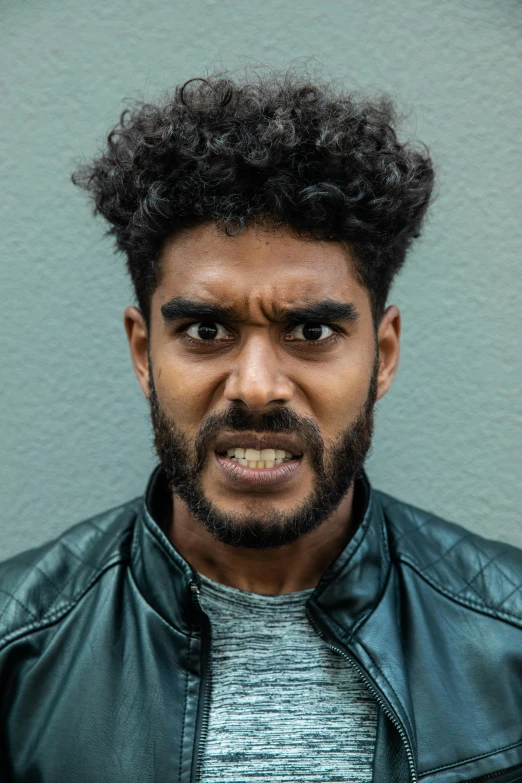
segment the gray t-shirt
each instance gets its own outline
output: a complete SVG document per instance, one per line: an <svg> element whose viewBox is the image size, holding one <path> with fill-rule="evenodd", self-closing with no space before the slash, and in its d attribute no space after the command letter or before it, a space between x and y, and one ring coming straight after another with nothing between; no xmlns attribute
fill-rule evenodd
<svg viewBox="0 0 522 783"><path fill-rule="evenodd" d="M212 685L210 715L201 773L201 783L268 783L369 783L372 778L372 764L376 733L377 705L356 670L341 656L332 651L317 635L306 616L305 605L313 590L274 596L266 596L231 588L201 577L201 605L210 618L212 629Z"/></svg>

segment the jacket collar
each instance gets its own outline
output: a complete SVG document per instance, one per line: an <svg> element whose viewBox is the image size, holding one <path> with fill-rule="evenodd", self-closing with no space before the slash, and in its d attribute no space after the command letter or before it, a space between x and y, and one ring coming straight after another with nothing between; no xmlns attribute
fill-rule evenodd
<svg viewBox="0 0 522 783"><path fill-rule="evenodd" d="M385 582L389 566L389 560L383 516L365 473L356 480L356 491L359 495L359 506L362 519L355 534L343 551L322 577L311 599L311 604L327 615L336 630L336 634L348 638L352 631L377 603ZM183 633L191 634L191 608L190 585L199 581L196 572L168 540L163 528L164 509L170 507L171 499L166 477L159 465L150 478L137 521L132 543L132 567L138 586L148 603L170 624Z"/></svg>
<svg viewBox="0 0 522 783"><path fill-rule="evenodd" d="M166 509L170 508L172 501L165 473L160 465L155 469L150 478L136 522L133 538L131 559L133 573L138 587L147 602L167 623L186 635L190 635L192 631L191 614L192 607L190 590L191 583L198 583L198 577L195 571L171 543L165 534L163 521Z"/></svg>
<svg viewBox="0 0 522 783"><path fill-rule="evenodd" d="M355 629L377 604L386 583L390 562L387 541L387 534L381 505L377 501L366 474L363 471L356 481L356 493L359 493L360 522L355 533L343 551L323 575L311 599L311 604L327 616L335 635L347 641Z"/></svg>

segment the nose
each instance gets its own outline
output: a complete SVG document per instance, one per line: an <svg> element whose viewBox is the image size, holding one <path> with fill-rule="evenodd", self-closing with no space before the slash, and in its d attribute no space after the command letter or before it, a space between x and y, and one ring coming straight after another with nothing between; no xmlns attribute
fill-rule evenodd
<svg viewBox="0 0 522 783"><path fill-rule="evenodd" d="M237 357L235 365L229 375L225 384L225 398L231 402L242 401L250 410L258 410L274 402L285 403L291 400L294 391L293 384L284 372L282 361L266 335L257 335L250 338L246 343Z"/></svg>

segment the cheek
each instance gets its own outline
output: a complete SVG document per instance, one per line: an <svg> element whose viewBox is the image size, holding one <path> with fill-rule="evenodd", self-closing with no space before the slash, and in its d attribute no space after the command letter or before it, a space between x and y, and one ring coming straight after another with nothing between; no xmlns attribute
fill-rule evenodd
<svg viewBox="0 0 522 783"><path fill-rule="evenodd" d="M344 390L338 389L335 394L331 392L322 399L321 411L318 415L318 419L322 422L322 427L325 437L335 438L340 430L344 430L348 426L357 418L366 399L366 385L361 385L357 389L353 387Z"/></svg>
<svg viewBox="0 0 522 783"><path fill-rule="evenodd" d="M311 406L313 416L319 424L324 437L333 438L355 420L359 414L366 401L369 390L371 375L371 369L368 365L368 356L364 360L352 362L341 362L335 367L327 370L323 367L321 372L317 373L314 381L307 384L305 392Z"/></svg>
<svg viewBox="0 0 522 783"><path fill-rule="evenodd" d="M209 404L212 399L212 383L209 372L202 368L191 368L190 372L185 368L180 367L178 363L166 362L159 362L154 364L154 381L159 400L163 408L182 429L189 430L196 429L208 411Z"/></svg>

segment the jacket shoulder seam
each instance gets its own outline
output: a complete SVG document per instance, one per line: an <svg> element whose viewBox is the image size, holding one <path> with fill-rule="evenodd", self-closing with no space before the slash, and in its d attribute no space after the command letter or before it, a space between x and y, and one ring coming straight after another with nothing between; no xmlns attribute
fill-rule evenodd
<svg viewBox="0 0 522 783"><path fill-rule="evenodd" d="M14 641L51 625L63 618L70 610L74 608L94 585L99 578L106 572L118 564L127 562L120 554L118 556L106 562L102 568L93 575L83 590L79 592L76 598L70 601L56 609L44 614L39 620L30 622L11 631L2 639L0 637L0 652Z"/></svg>
<svg viewBox="0 0 522 783"><path fill-rule="evenodd" d="M439 592L454 601L475 611L478 611L498 619L510 622L522 629L522 618L503 610L493 608L483 601L474 601L470 598L465 598L444 587L438 582L428 576L421 570L416 562L412 560L406 555L402 553L397 559L414 570L417 575Z"/></svg>

